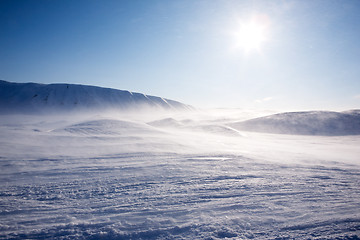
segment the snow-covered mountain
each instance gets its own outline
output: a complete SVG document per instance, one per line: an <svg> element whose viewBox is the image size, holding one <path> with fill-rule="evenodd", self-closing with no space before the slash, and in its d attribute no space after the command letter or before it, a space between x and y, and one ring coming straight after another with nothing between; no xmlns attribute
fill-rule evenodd
<svg viewBox="0 0 360 240"><path fill-rule="evenodd" d="M48 84L26 83L14 83L0 80L0 113L25 113L62 111L110 109L135 109L143 107L149 107L168 110L173 109L180 110L191 109L191 107L176 101L154 96L149 96L144 94L114 89L92 86L69 84Z"/></svg>
<svg viewBox="0 0 360 240"><path fill-rule="evenodd" d="M360 110L351 110L344 112L316 111L300 112L289 112L271 115L270 116L262 117L240 122L236 122L229 125L239 130L259 132L286 134L311 135L336 136L345 135L360 135Z"/></svg>

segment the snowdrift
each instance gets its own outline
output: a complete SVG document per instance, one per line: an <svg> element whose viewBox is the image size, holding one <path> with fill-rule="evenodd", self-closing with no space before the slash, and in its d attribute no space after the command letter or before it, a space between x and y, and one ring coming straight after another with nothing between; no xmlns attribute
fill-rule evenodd
<svg viewBox="0 0 360 240"><path fill-rule="evenodd" d="M155 120L157 121L148 122L148 125L156 127L160 129L168 129L177 131L200 132L204 133L211 134L226 136L233 136L237 137L242 136L240 132L237 131L237 130L225 125L221 124L210 124L206 122L205 123L188 120L179 121L172 118L163 118L165 119Z"/></svg>
<svg viewBox="0 0 360 240"><path fill-rule="evenodd" d="M145 134L159 134L160 132L156 130L145 124L137 123L129 121L118 120L114 119L97 119L95 120L85 121L67 126L63 128L54 129L53 131L60 132L58 133L65 132L78 135L99 136L113 136L134 134L138 133Z"/></svg>
<svg viewBox="0 0 360 240"><path fill-rule="evenodd" d="M0 113L17 113L60 112L84 110L90 111L93 110L109 110L113 109L122 110L134 110L142 108L153 108L167 110L185 110L191 109L191 107L176 101L154 96L149 96L144 94L114 89L92 86L69 84L48 84L26 83L13 83L0 80Z"/></svg>
<svg viewBox="0 0 360 240"><path fill-rule="evenodd" d="M236 129L244 131L262 132L271 133L284 134L307 135L332 136L353 135L360 135L360 110L350 110L352 111L340 112L319 111L297 112L291 112L276 114L264 117L257 118L245 121L228 124Z"/></svg>

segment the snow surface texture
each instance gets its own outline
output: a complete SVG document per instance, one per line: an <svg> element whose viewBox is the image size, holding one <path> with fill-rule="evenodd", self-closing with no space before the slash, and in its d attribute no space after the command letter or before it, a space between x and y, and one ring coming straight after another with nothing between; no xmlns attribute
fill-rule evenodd
<svg viewBox="0 0 360 240"><path fill-rule="evenodd" d="M228 121L237 122L221 115L194 112L163 114L153 114L137 115L132 114L47 116L3 115L0 120L0 239L360 239L360 136L304 136L243 132L228 126ZM238 114L239 121L245 118Z"/></svg>
<svg viewBox="0 0 360 240"><path fill-rule="evenodd" d="M90 110L88 111L111 109L128 109L137 110L145 107L148 108L150 107L158 109L192 109L190 106L171 100L153 96L149 96L144 94L107 88L91 86L70 84L52 84L22 83L13 83L0 80L0 114L9 113L28 113L32 114L42 112L48 112L57 113L60 111L69 111Z"/></svg>
<svg viewBox="0 0 360 240"><path fill-rule="evenodd" d="M360 135L360 110L351 110L353 111L339 112L327 112L323 111L301 112L295 112L283 113L252 119L246 121L233 123L229 125L239 130L274 133L287 134L314 135L332 136L341 135Z"/></svg>

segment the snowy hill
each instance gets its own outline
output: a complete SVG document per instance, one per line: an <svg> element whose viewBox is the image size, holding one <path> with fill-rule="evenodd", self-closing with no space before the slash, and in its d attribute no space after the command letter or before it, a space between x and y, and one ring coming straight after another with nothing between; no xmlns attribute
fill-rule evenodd
<svg viewBox="0 0 360 240"><path fill-rule="evenodd" d="M112 119L94 119L96 120L85 121L75 124L70 125L63 128L54 129L52 131L60 133L63 132L87 136L114 136L127 135L135 133L135 134L140 132L143 134L157 134L162 133L154 129L150 128L150 126L143 124L127 121Z"/></svg>
<svg viewBox="0 0 360 240"><path fill-rule="evenodd" d="M359 110L350 110L352 111L340 112L317 111L301 112L292 112L282 113L235 123L229 125L239 130L259 132L286 134L309 135L337 136L346 135L360 135L360 117Z"/></svg>
<svg viewBox="0 0 360 240"><path fill-rule="evenodd" d="M191 109L191 107L176 101L161 98L161 97L150 96L143 94L120 90L92 86L69 84L47 84L25 83L14 83L0 80L0 113L25 113L61 111L111 109L135 109L143 107L149 107L166 110L173 109L180 110L187 109Z"/></svg>

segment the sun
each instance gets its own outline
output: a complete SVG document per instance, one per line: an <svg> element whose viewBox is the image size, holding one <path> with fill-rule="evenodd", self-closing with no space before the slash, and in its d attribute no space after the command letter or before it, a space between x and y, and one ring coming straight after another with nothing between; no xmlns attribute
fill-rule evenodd
<svg viewBox="0 0 360 240"><path fill-rule="evenodd" d="M260 52L263 43L267 41L267 23L256 18L252 18L250 21L244 22L240 22L238 29L234 32L236 39L236 47L242 49L247 53L254 51Z"/></svg>

